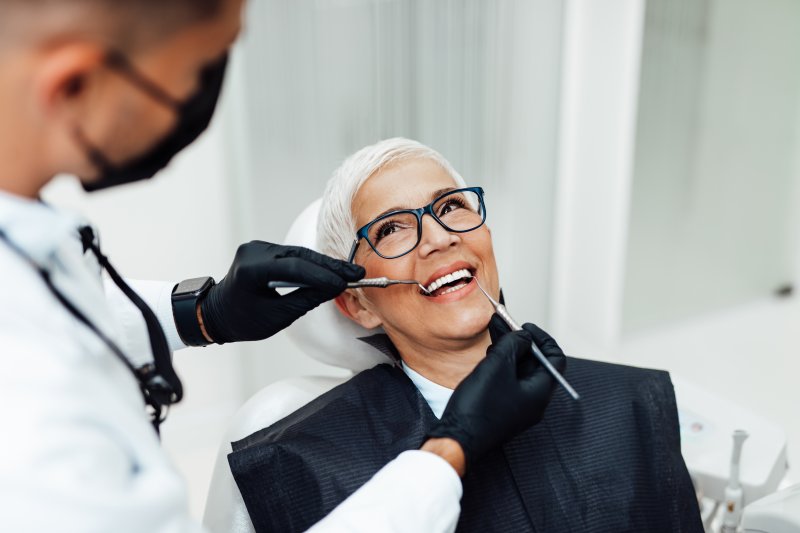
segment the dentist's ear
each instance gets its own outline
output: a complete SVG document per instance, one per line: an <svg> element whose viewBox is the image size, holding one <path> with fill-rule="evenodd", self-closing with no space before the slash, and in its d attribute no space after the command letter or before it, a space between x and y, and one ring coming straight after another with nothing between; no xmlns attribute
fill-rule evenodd
<svg viewBox="0 0 800 533"><path fill-rule="evenodd" d="M364 306L356 294L348 290L336 297L334 301L337 308L341 314L367 329L372 329L382 325L382 320L371 311Z"/></svg>

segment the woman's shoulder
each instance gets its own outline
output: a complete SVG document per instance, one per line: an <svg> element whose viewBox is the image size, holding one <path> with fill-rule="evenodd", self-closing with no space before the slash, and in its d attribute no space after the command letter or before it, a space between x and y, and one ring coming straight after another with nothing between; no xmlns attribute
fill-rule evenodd
<svg viewBox="0 0 800 533"><path fill-rule="evenodd" d="M602 403L643 402L649 405L657 405L670 410L676 410L676 404L673 384L667 371L574 357L568 357L566 370L564 376L584 399Z"/></svg>
<svg viewBox="0 0 800 533"><path fill-rule="evenodd" d="M581 372L589 371L594 372L600 372L612 374L638 376L649 374L668 375L668 372L663 370L629 365L580 357L571 356L567 356L568 365L568 369L580 369Z"/></svg>
<svg viewBox="0 0 800 533"><path fill-rule="evenodd" d="M372 404L377 401L394 401L397 396L407 396L412 385L400 368L387 364L379 364L372 368L360 372L340 385L333 388L310 402L295 413L321 412L327 415L332 415L338 412L343 402L354 404Z"/></svg>
<svg viewBox="0 0 800 533"><path fill-rule="evenodd" d="M628 382L636 384L643 381L666 382L672 383L668 372L663 370L641 367L609 362L576 357L568 356L565 376L571 376L575 379L596 381L600 378L611 378L619 385Z"/></svg>
<svg viewBox="0 0 800 533"><path fill-rule="evenodd" d="M234 444L234 450L260 443L287 441L311 433L326 433L337 434L342 427L363 426L364 420L372 416L382 417L387 412L392 412L397 417L412 417L418 414L413 386L401 370L385 363L356 374L350 379L322 394L298 409L279 420Z"/></svg>

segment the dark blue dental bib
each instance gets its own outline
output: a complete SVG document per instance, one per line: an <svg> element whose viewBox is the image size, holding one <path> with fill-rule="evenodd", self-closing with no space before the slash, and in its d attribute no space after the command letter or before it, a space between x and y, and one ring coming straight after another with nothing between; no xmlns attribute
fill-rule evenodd
<svg viewBox="0 0 800 533"><path fill-rule="evenodd" d="M572 358L568 358L567 377L583 398L576 403L559 387L542 421L471 467L463 481L464 489L457 532L703 532L694 490L680 451L679 427L673 388L668 373ZM275 424L235 443L228 460L255 527L258 532L302 532L320 520L401 452L418 448L436 419L422 396L400 368L381 364L358 375Z"/></svg>

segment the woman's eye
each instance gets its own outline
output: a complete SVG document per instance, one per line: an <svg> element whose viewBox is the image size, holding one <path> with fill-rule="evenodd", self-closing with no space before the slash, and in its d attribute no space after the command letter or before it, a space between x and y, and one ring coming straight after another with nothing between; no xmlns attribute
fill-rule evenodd
<svg viewBox="0 0 800 533"><path fill-rule="evenodd" d="M375 236L376 242L387 236L390 235L398 230L397 224L393 222L387 222L379 227L376 232Z"/></svg>
<svg viewBox="0 0 800 533"><path fill-rule="evenodd" d="M463 207L463 203L458 199L450 199L441 207L440 211L439 216L445 215L455 210Z"/></svg>

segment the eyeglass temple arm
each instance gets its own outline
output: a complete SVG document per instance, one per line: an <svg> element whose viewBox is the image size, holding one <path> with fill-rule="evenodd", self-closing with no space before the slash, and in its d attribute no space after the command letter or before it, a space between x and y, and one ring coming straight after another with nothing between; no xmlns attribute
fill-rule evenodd
<svg viewBox="0 0 800 533"><path fill-rule="evenodd" d="M350 250L350 253L348 255L348 262L352 263L357 249L359 244L360 238L355 240L354 240Z"/></svg>

